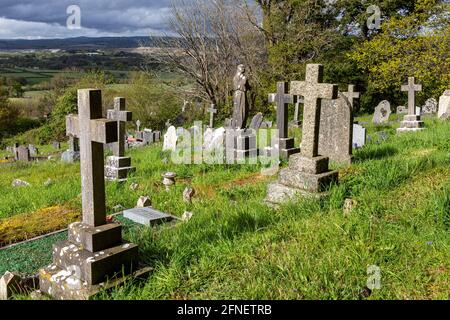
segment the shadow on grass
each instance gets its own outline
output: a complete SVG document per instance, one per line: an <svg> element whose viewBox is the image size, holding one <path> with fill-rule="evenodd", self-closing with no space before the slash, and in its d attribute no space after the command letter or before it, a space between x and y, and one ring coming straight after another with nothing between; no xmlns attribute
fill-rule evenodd
<svg viewBox="0 0 450 320"><path fill-rule="evenodd" d="M378 146L377 148L373 149L368 148L362 149L357 152L356 153L354 158L355 162L361 162L367 160L376 160L394 156L399 152L396 148L389 146Z"/></svg>

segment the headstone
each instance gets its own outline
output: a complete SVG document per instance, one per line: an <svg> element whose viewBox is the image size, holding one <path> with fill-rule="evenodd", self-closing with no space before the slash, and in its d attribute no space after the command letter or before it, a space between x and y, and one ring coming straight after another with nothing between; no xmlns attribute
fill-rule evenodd
<svg viewBox="0 0 450 320"><path fill-rule="evenodd" d="M123 211L123 216L128 219L134 222L142 225L151 226L163 223L172 221L174 218L170 215L149 207L144 208L136 208Z"/></svg>
<svg viewBox="0 0 450 320"><path fill-rule="evenodd" d="M40 290L46 294L58 299L88 299L103 288L98 285L119 274L125 276L135 271L138 267L138 247L130 243L124 243L122 239L121 225L116 223L107 223L106 218L104 164L104 145L118 140L118 125L116 121L102 119L102 99L100 90L86 89L78 91L78 116L70 115L66 118L67 133L80 138L82 207L82 223L72 223L68 229L68 240L56 243L53 249L53 264L39 271L40 285Z"/></svg>
<svg viewBox="0 0 450 320"><path fill-rule="evenodd" d="M353 148L357 149L358 148L362 148L366 143L366 141L367 133L365 128L358 124L354 124L353 127Z"/></svg>
<svg viewBox="0 0 450 320"><path fill-rule="evenodd" d="M398 106L397 109L397 114L406 114L408 113L408 109L404 106Z"/></svg>
<svg viewBox="0 0 450 320"><path fill-rule="evenodd" d="M352 105L345 95L340 92L337 100L322 100L320 119L319 142L319 147L318 151L320 155L328 157L331 161L342 164L351 164L353 157L353 145L352 141L353 137L353 113Z"/></svg>
<svg viewBox="0 0 450 320"><path fill-rule="evenodd" d="M266 200L269 204L276 205L300 196L311 197L318 197L325 196L330 185L338 181L338 171L329 171L328 167L330 158L319 155L319 140L321 99L338 99L338 85L322 83L323 79L323 66L318 64L308 64L306 72L306 81L295 81L291 82L291 95L304 96L304 115L302 135L302 144L301 153L292 155L289 160L289 168L281 171L278 182L273 183L269 185Z"/></svg>
<svg viewBox="0 0 450 320"><path fill-rule="evenodd" d="M29 148L25 146L21 146L17 148L17 151L18 161L28 162L31 161L31 157Z"/></svg>
<svg viewBox="0 0 450 320"><path fill-rule="evenodd" d="M80 155L78 139L76 137L70 136L69 137L69 149L62 154L61 159L64 162L68 163L72 163L76 162L80 160Z"/></svg>
<svg viewBox="0 0 450 320"><path fill-rule="evenodd" d="M263 114L261 113L257 113L253 118L250 125L250 128L255 130L259 130L263 121Z"/></svg>
<svg viewBox="0 0 450 320"><path fill-rule="evenodd" d="M55 150L59 150L61 149L61 145L59 141L54 141L52 144L52 145Z"/></svg>
<svg viewBox="0 0 450 320"><path fill-rule="evenodd" d="M131 166L131 157L125 157L125 146L126 122L133 120L132 119L132 113L128 111L125 111L126 103L125 98L119 97L114 98L114 109L107 110L107 118L110 120L117 121L118 141L112 144L113 156L106 157L106 165L104 171L106 180L111 181L118 181L122 182L127 180L129 173L135 171L135 168Z"/></svg>
<svg viewBox="0 0 450 320"><path fill-rule="evenodd" d="M161 138L161 132L159 131L153 131L153 139L155 143L158 142L160 142Z"/></svg>
<svg viewBox="0 0 450 320"><path fill-rule="evenodd" d="M295 148L295 138L288 138L288 110L289 104L296 103L296 96L292 94L289 94L289 83L285 82L277 82L277 93L269 95L269 102L276 103L277 109L277 126L279 133L279 150L281 158L288 159L292 155L300 152L300 148Z"/></svg>
<svg viewBox="0 0 450 320"><path fill-rule="evenodd" d="M143 144L145 145L149 145L155 142L154 139L155 136L151 129L144 129L142 136Z"/></svg>
<svg viewBox="0 0 450 320"><path fill-rule="evenodd" d="M213 104L211 104L211 106L208 110L208 111L210 114L210 121L209 126L210 128L214 128L214 114L217 114L218 110L216 108L215 110L215 105Z"/></svg>
<svg viewBox="0 0 450 320"><path fill-rule="evenodd" d="M33 157L38 156L39 153L38 148L37 149L34 145L30 144L29 143L28 147L30 151L30 155Z"/></svg>
<svg viewBox="0 0 450 320"><path fill-rule="evenodd" d="M426 114L432 114L437 113L438 107L438 103L436 99L432 98L426 100L425 104L422 108L423 113Z"/></svg>
<svg viewBox="0 0 450 320"><path fill-rule="evenodd" d="M226 130L222 127L215 130L209 138L209 142L205 141L204 145L204 149L207 151L219 150L223 150L224 144L225 134Z"/></svg>
<svg viewBox="0 0 450 320"><path fill-rule="evenodd" d="M208 149L210 145L213 138L214 132L215 131L211 128L207 128L204 132L203 137L203 148Z"/></svg>
<svg viewBox="0 0 450 320"><path fill-rule="evenodd" d="M12 148L12 152L14 156L14 160L17 161L19 161L19 144L17 143L16 142Z"/></svg>
<svg viewBox="0 0 450 320"><path fill-rule="evenodd" d="M448 119L448 115L450 115L450 90L446 90L440 98L439 103L438 118L443 119L443 120Z"/></svg>
<svg viewBox="0 0 450 320"><path fill-rule="evenodd" d="M376 107L375 112L373 118L373 123L377 125L380 124L387 123L391 114L392 113L391 108L389 101L385 100L384 100Z"/></svg>
<svg viewBox="0 0 450 320"><path fill-rule="evenodd" d="M424 130L424 123L421 119L421 112L420 108L416 107L416 99L415 95L417 91L422 91L422 85L415 84L415 77L408 77L408 85L403 85L400 89L404 92L408 92L408 114L404 117L404 121L401 122L400 127L397 131L399 133Z"/></svg>
<svg viewBox="0 0 450 320"><path fill-rule="evenodd" d="M300 110L300 104L303 104L303 99L300 97L296 97L295 107L294 114L294 119L290 124L290 126L295 127L300 127L301 125L301 121L299 120Z"/></svg>
<svg viewBox="0 0 450 320"><path fill-rule="evenodd" d="M167 131L167 132L164 136L163 152L164 151L176 151L176 147L178 138L176 129L174 126L170 126Z"/></svg>

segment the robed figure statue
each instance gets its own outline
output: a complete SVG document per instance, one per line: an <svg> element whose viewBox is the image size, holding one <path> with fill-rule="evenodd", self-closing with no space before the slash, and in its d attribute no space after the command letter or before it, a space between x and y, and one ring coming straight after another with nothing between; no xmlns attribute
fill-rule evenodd
<svg viewBox="0 0 450 320"><path fill-rule="evenodd" d="M249 88L248 80L245 74L245 65L238 65L237 72L233 80L234 93L233 100L234 109L233 114L233 125L235 128L244 129L246 128L247 119L249 110L247 98L247 92Z"/></svg>

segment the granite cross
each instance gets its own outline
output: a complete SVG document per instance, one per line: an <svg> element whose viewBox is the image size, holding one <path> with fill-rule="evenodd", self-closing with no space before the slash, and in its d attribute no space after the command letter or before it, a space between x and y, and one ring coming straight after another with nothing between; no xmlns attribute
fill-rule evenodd
<svg viewBox="0 0 450 320"><path fill-rule="evenodd" d="M114 109L107 110L107 119L117 121L118 131L118 142L113 144L113 152L114 156L120 157L124 157L125 153L125 142L126 126L126 122L131 121L132 119L132 112L128 111L125 111L125 98L119 97L114 98Z"/></svg>
<svg viewBox="0 0 450 320"><path fill-rule="evenodd" d="M359 99L360 97L360 92L356 92L354 91L355 87L354 85L349 85L348 88L348 92L346 92L342 93L346 96L350 103L353 111L355 112L354 104L354 100Z"/></svg>
<svg viewBox="0 0 450 320"><path fill-rule="evenodd" d="M210 128L213 128L214 122L214 114L217 114L218 110L216 108L215 110L215 105L213 104L211 104L211 106L208 110L208 111L210 114Z"/></svg>
<svg viewBox="0 0 450 320"><path fill-rule="evenodd" d="M422 91L422 85L416 85L415 82L415 77L409 77L408 80L408 85L402 85L401 90L407 92L408 92L408 115L416 115L416 109L415 92L418 91Z"/></svg>
<svg viewBox="0 0 450 320"><path fill-rule="evenodd" d="M279 131L279 138L284 139L288 138L288 105L296 102L296 96L289 94L289 82L277 82L277 93L269 94L269 103L276 103L277 107L277 127Z"/></svg>
<svg viewBox="0 0 450 320"><path fill-rule="evenodd" d="M338 86L333 84L328 84L322 83L323 79L323 65L317 64L308 64L306 70L306 81L291 81L291 95L299 95L304 97L304 111L302 144L301 151L302 155L308 158L313 158L318 156L319 129L320 125L321 99L337 99L338 95Z"/></svg>
<svg viewBox="0 0 450 320"><path fill-rule="evenodd" d="M66 119L66 129L68 135L72 135L79 138L80 144L81 185L82 189L82 207L83 223L89 226L97 227L106 224L105 190L104 169L104 144L117 142L118 138L117 129L117 121L102 119L102 103L101 90L89 89L78 90L78 116L70 115Z"/></svg>

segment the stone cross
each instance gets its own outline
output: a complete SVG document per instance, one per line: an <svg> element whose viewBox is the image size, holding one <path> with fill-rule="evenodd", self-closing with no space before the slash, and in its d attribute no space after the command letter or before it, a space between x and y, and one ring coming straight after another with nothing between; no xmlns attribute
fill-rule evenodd
<svg viewBox="0 0 450 320"><path fill-rule="evenodd" d="M269 94L269 103L276 103L277 107L277 127L279 131L279 138L284 139L288 138L288 105L296 102L296 97L293 95L288 93L289 91L289 82L277 82L277 93Z"/></svg>
<svg viewBox="0 0 450 320"><path fill-rule="evenodd" d="M102 119L102 101L101 90L89 89L78 90L78 116L70 115L66 117L66 129L68 135L72 135L79 138L80 143L82 199L82 209L83 223L90 226L94 227L103 226L106 222L105 191L104 164L104 144L118 142L117 122L112 120Z"/></svg>
<svg viewBox="0 0 450 320"><path fill-rule="evenodd" d="M349 85L348 88L348 92L346 92L342 93L346 96L349 101L354 112L355 112L354 101L355 100L360 98L360 92L356 92L354 91L355 87L354 85Z"/></svg>
<svg viewBox="0 0 450 320"><path fill-rule="evenodd" d="M419 92L422 91L422 85L416 85L415 82L415 77L409 77L408 80L408 85L402 85L401 90L405 92L408 92L408 115L416 115L416 105L415 92Z"/></svg>
<svg viewBox="0 0 450 320"><path fill-rule="evenodd" d="M125 111L125 102L126 104L125 98L119 97L114 98L114 109L107 110L107 119L117 121L118 131L118 142L113 144L113 148L112 148L114 156L120 157L124 157L125 153L125 142L124 138L126 133L126 122L131 121L132 119L132 112L128 111Z"/></svg>
<svg viewBox="0 0 450 320"><path fill-rule="evenodd" d="M136 121L137 131L139 132L140 131L141 121L139 120Z"/></svg>
<svg viewBox="0 0 450 320"><path fill-rule="evenodd" d="M210 114L210 128L213 128L214 122L214 114L217 114L218 110L216 108L215 110L215 105L213 104L211 104L211 106L208 110L208 111Z"/></svg>
<svg viewBox="0 0 450 320"><path fill-rule="evenodd" d="M304 97L304 113L301 154L308 158L313 158L318 156L318 148L321 106L321 99L337 99L338 95L338 86L333 84L326 84L322 83L323 79L323 65L317 64L308 64L306 70L306 81L293 81L291 84L291 95L299 95Z"/></svg>

